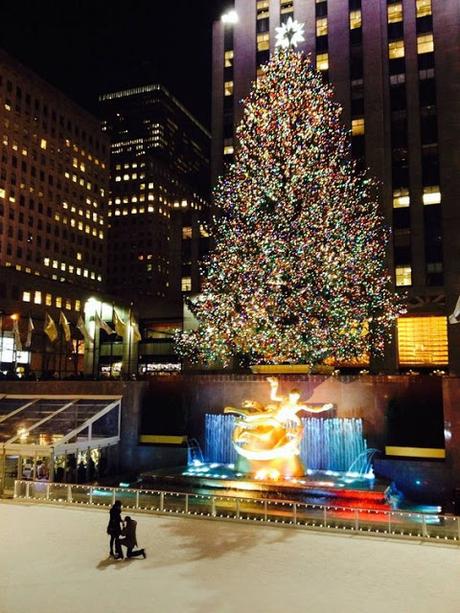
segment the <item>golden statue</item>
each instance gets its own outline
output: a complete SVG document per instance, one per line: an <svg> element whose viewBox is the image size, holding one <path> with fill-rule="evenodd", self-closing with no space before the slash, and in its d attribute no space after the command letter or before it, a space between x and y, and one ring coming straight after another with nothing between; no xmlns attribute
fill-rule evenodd
<svg viewBox="0 0 460 613"><path fill-rule="evenodd" d="M233 443L238 455L236 467L237 472L250 475L260 479L279 479L303 476L305 471L300 458L300 446L303 434L303 426L298 414L303 411L311 413L317 413L333 409L333 404L327 404L317 407L313 407L299 402L301 395L300 391L294 388L289 393L287 397L278 395L279 382L275 377L267 378L271 388L270 403L265 406L256 401L248 400L243 401L242 408L226 407L223 412L237 414L233 434Z"/></svg>

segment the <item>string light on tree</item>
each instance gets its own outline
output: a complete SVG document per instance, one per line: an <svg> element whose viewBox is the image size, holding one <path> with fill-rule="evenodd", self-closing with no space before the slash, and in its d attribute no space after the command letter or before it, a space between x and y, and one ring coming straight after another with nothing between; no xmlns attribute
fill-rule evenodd
<svg viewBox="0 0 460 613"><path fill-rule="evenodd" d="M348 360L360 357L371 349L381 350L394 320L401 311L400 304L392 289L385 262L388 235L375 196L376 186L372 180L358 171L351 159L349 135L340 123L341 107L333 100L333 90L313 68L308 57L292 49L303 34L288 21L284 39L280 34L278 51L263 68L263 78L258 80L244 104L243 120L237 131L239 143L234 163L216 188L215 203L219 210L214 226L215 247L207 263L202 293L189 304L200 326L181 335L178 345L181 354L203 362L220 361L227 365L234 356L242 356L250 363L297 363L318 364L329 358Z"/></svg>

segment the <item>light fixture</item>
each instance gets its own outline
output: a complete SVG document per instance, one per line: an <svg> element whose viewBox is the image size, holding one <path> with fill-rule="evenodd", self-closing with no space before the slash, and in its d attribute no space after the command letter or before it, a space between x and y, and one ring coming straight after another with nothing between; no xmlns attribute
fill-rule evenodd
<svg viewBox="0 0 460 613"><path fill-rule="evenodd" d="M239 20L237 12L235 10L231 10L226 13L222 15L221 19L222 23L232 25L238 23Z"/></svg>

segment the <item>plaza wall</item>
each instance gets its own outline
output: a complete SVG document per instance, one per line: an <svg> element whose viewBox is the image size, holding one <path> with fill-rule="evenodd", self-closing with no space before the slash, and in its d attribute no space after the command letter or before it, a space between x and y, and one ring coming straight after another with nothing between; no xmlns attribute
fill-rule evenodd
<svg viewBox="0 0 460 613"><path fill-rule="evenodd" d="M460 486L460 378L427 376L371 376L349 377L297 376L279 376L281 394L293 387L300 388L303 401L314 403L332 402L335 406L333 416L347 418L354 417L363 419L365 435L369 446L382 451L378 465L385 476L392 479L407 473L407 479L422 481L430 491L439 488L446 492ZM169 436L186 434L204 444L204 413L222 413L225 406L240 406L245 399L256 399L263 403L269 401L269 387L263 375L194 375L190 374L154 378L144 381L117 382L113 381L48 381L38 382L0 381L0 394L33 394L122 395L122 426L118 457L119 473L136 473L143 470L184 464L186 460L186 448L182 446L139 444L140 434ZM414 447L429 447L426 437L434 428L446 433L446 438L437 445L446 449L446 460L419 460L384 457L385 445L396 443ZM396 413L404 416L392 429L389 408L393 403L397 408ZM435 416L435 422L426 424L431 411ZM435 438L439 442L439 431Z"/></svg>

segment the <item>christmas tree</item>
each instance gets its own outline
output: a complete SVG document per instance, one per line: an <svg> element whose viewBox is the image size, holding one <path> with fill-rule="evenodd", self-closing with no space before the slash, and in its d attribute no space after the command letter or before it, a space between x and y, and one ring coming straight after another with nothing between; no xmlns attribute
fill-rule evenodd
<svg viewBox="0 0 460 613"><path fill-rule="evenodd" d="M245 356L250 363L297 363L318 364L329 358L340 360L356 358L372 350L382 350L384 341L399 310L398 300L392 290L390 277L385 268L385 253L388 236L375 196L375 183L357 170L350 154L350 137L340 123L341 107L333 100L333 90L313 68L308 57L288 47L277 52L263 69L263 77L257 81L244 105L243 119L237 131L238 145L234 163L216 189L215 202L218 209L213 228L215 247L207 263L202 293L189 304L199 323L198 329L183 333L179 341L180 354L206 362L217 360L227 364L233 356Z"/></svg>

